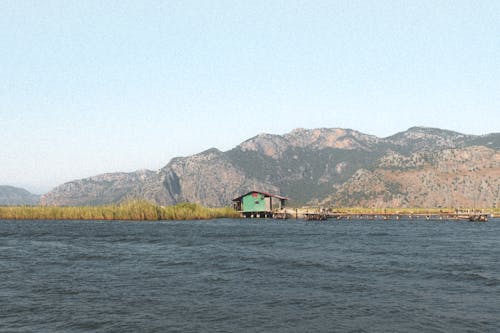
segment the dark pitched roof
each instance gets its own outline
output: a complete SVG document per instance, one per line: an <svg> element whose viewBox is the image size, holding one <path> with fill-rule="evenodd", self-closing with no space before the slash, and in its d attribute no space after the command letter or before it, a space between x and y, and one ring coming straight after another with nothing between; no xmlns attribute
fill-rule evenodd
<svg viewBox="0 0 500 333"><path fill-rule="evenodd" d="M233 201L238 201L242 199L244 197L248 195L253 193L257 193L265 195L267 197L272 197L277 198L283 200L289 200L288 198L281 196L261 191L250 191L232 200Z"/></svg>

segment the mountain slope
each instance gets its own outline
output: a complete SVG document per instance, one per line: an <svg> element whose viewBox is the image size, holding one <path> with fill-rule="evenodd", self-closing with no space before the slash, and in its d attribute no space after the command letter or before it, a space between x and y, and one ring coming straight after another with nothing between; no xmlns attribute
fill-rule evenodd
<svg viewBox="0 0 500 333"><path fill-rule="evenodd" d="M37 205L40 199L40 196L31 193L24 189L16 187L4 185L0 187L0 205Z"/></svg>
<svg viewBox="0 0 500 333"><path fill-rule="evenodd" d="M295 204L361 205L416 206L451 206L496 205L498 200L498 183L500 166L499 151L500 133L494 133L482 136L474 136L434 128L414 127L386 138L380 138L352 130L335 128L297 129L285 135L260 134L223 153L215 148L192 156L174 158L158 172L148 171L127 174L121 173L103 175L63 184L42 197L42 203L49 205L68 205L114 203L131 198L144 198L165 205L186 201L199 203L210 206L222 206L231 204L231 199L247 191L255 189L277 193L290 197Z"/></svg>
<svg viewBox="0 0 500 333"><path fill-rule="evenodd" d="M189 157L173 159L169 164L160 171L160 176L164 187L171 196L172 200L164 203L169 204L181 202L197 202L209 206L222 206L229 205L232 199L249 189L260 189L264 191L275 192L279 192L279 188L272 184L263 180L259 180L246 173L228 159L224 153L216 149L211 149L204 152Z"/></svg>
<svg viewBox="0 0 500 333"><path fill-rule="evenodd" d="M61 185L55 188L47 194L43 195L40 201L42 205L88 205L111 204L120 202L128 199L141 198L153 199L157 194L158 188L155 188L151 194L148 190L150 184L154 184L157 173L149 170L143 170L130 173L109 173L70 182Z"/></svg>
<svg viewBox="0 0 500 333"><path fill-rule="evenodd" d="M479 146L446 150L435 152L419 152L407 157L396 154L388 155L383 158L377 168L371 171L360 169L346 182L335 188L332 195L322 201L323 205L382 207L496 207L499 203L500 173L500 153L492 149Z"/></svg>

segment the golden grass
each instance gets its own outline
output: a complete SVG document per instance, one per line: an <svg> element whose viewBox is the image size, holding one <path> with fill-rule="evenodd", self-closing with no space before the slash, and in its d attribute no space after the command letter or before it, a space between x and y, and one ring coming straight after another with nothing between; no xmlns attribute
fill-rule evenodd
<svg viewBox="0 0 500 333"><path fill-rule="evenodd" d="M0 206L0 219L27 219L40 220L44 219L57 220L135 220L139 221L170 220L194 220L224 218L234 218L239 217L239 213L228 207L220 208L210 208L191 203L183 203L172 206L161 206L145 201L131 201L116 205L90 206L59 207L57 206Z"/></svg>

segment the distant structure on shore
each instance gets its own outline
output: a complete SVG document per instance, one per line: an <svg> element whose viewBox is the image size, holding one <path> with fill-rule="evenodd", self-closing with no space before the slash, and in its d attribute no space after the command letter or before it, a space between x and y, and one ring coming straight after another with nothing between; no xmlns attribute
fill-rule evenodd
<svg viewBox="0 0 500 333"><path fill-rule="evenodd" d="M491 215L480 210L467 210L465 211L457 209L451 211L432 209L427 210L423 209L416 211L409 209L387 211L387 209L382 210L366 209L357 212L349 211L335 211L331 208L327 209L322 207L305 207L301 208L287 209L286 204L289 199L282 196L260 191L250 191L232 200L234 209L244 218L272 218L276 219L297 218L303 218L306 220L326 220L330 218L338 220L344 219L349 220L353 219L362 220L398 220L402 219L417 220L467 220L473 222L486 222Z"/></svg>
<svg viewBox="0 0 500 333"><path fill-rule="evenodd" d="M269 218L278 217L282 214L286 214L284 211L288 198L260 191L251 191L234 199L233 200L233 208L237 211L241 212L242 216L246 218L248 217Z"/></svg>

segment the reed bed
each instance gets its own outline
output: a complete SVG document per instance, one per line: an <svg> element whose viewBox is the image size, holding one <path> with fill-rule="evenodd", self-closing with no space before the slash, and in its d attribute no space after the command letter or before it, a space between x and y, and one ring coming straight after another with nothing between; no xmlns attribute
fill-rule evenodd
<svg viewBox="0 0 500 333"><path fill-rule="evenodd" d="M20 219L43 220L126 220L145 221L168 220L197 220L223 218L235 218L239 217L239 213L228 207L220 208L211 208L205 207L192 203L182 203L172 206L161 206L145 201L131 201L116 205L90 206L74 206L70 207L48 206L0 206L0 219Z"/></svg>

